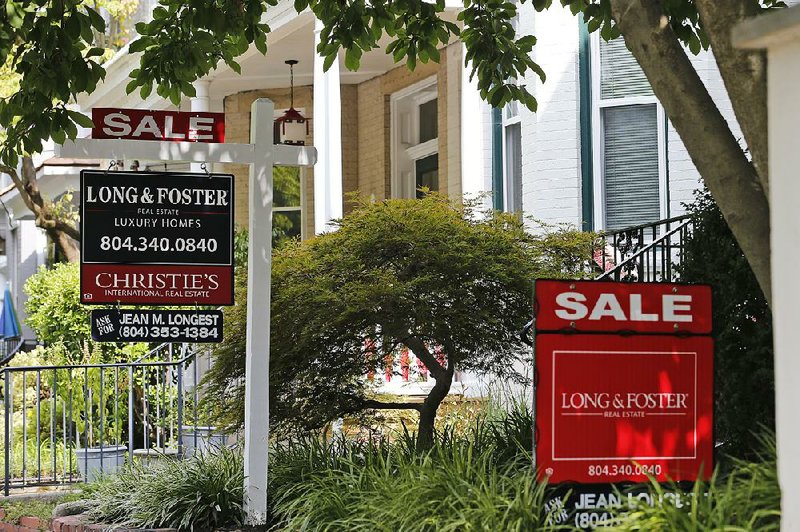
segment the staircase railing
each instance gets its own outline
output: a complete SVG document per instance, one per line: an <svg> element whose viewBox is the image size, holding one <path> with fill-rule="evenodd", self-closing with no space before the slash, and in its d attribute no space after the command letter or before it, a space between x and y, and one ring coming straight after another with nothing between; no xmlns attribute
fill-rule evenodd
<svg viewBox="0 0 800 532"><path fill-rule="evenodd" d="M186 344L161 344L139 360L127 363L7 367L0 369L2 390L3 450L4 492L7 496L10 489L34 486L61 484L96 478L100 474L114 471L124 461L142 455L145 460L168 456L181 457L207 443L208 428L200 426L200 364L207 360L205 347Z"/></svg>
<svg viewBox="0 0 800 532"><path fill-rule="evenodd" d="M662 282L678 281L680 276L678 266L683 261L685 242L694 229L693 219L689 214L655 222L604 233L601 237L601 244L594 259L603 271L597 279L632 282Z"/></svg>

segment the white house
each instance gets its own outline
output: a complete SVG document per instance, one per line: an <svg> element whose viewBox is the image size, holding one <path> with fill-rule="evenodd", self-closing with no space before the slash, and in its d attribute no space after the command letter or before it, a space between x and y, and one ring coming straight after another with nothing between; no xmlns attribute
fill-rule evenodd
<svg viewBox="0 0 800 532"><path fill-rule="evenodd" d="M350 72L336 64L323 74L321 58L314 52L320 27L310 11L297 15L290 0L283 0L267 11L269 53L265 58L252 47L241 59L241 76L223 65L196 84L197 96L183 100L180 110L221 111L226 113L226 140L234 142L248 141L251 102L259 97L270 97L279 109L289 108L289 59L298 60L294 75L294 106L312 121L308 140L320 153L315 168L283 170L282 180L276 180L276 213L287 236L309 237L326 229L328 222L347 211L343 195L356 191L373 198L414 197L416 188L423 185L455 197L491 191L495 208L524 213L544 222L569 224L591 230L617 229L679 215L699 184L699 175L644 76L620 39L607 43L588 33L581 20L559 5L537 14L529 2L520 6L517 27L538 37L532 54L548 75L543 85L533 74L523 80L539 100L536 114L515 103L497 110L482 101L463 64L463 46L459 41L442 48L441 64L422 64L412 73L379 50L364 54L359 72ZM14 189L7 189L0 197L9 208L8 248L24 250L5 267L18 303L22 303L21 286L25 277L46 260L46 239L31 225ZM144 101L124 90L139 59L124 49L107 64L107 77L94 93L78 98L84 113L95 107L175 108L154 93ZM705 52L691 59L717 103L737 132L733 113L712 55ZM76 185L78 167L50 159L41 166L41 185L52 197ZM247 167L243 165L215 165L210 170L232 172L236 177L236 221L247 226ZM138 160L139 168L183 169L187 167ZM455 20L459 2L448 2L447 16ZM153 1L142 2L143 14ZM125 169L135 161L123 161Z"/></svg>

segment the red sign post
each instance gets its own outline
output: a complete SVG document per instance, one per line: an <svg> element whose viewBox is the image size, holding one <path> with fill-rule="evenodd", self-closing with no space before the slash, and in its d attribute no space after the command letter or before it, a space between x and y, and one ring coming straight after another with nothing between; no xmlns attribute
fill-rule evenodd
<svg viewBox="0 0 800 532"><path fill-rule="evenodd" d="M536 388L536 463L539 477L553 483L591 483L646 482L650 476L662 481L692 481L710 476L713 466L713 342L711 338L711 296L709 286L659 283L621 283L582 281L537 281L535 289L536 321L536 367L538 380Z"/></svg>

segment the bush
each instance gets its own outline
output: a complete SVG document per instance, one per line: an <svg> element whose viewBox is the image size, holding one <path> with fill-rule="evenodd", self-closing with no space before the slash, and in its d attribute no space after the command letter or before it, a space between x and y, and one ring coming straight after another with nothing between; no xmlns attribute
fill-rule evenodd
<svg viewBox="0 0 800 532"><path fill-rule="evenodd" d="M697 192L695 203L686 207L695 218L694 232L686 242L684 260L681 266L681 277L683 281L708 283L712 285L715 350L715 438L724 444L724 452L741 457L752 456L760 444L752 431L761 424L774 431L774 380L771 312L751 269L709 192Z"/></svg>
<svg viewBox="0 0 800 532"><path fill-rule="evenodd" d="M453 202L433 192L418 200L357 201L352 211L337 223L337 230L302 242L286 242L273 256L271 313L270 418L273 429L316 429L334 419L388 406L375 399L374 384L362 376L383 370L395 353L405 349L423 364L436 383L424 401L406 409L419 411L418 430L424 447L429 441L437 408L447 394L455 371L469 371L510 380L523 380L516 370L523 361L529 362L530 352L517 335L531 312L531 283L534 278L575 276L587 273L595 235L559 228L547 228L538 234L530 234L519 217L506 213L484 211L475 204ZM243 380L245 363L246 280L239 275L236 285L236 306L225 309L225 340L215 348L214 365L204 380L209 387L204 406L228 429L235 430L243 423Z"/></svg>
<svg viewBox="0 0 800 532"><path fill-rule="evenodd" d="M127 466L119 473L105 478L89 488L93 507L90 514L96 521L131 528L162 528L169 527L181 529L211 530L221 526L240 525L242 520L244 475L242 452L222 447L205 453L198 453L185 460L166 460L164 464L145 466L135 463Z"/></svg>
<svg viewBox="0 0 800 532"><path fill-rule="evenodd" d="M437 432L434 448L418 455L412 434L393 442L384 439L353 441L337 438L332 441L309 437L276 445L271 454L269 488L275 526L288 530L396 530L417 531L452 530L545 530L557 528L547 524L544 486L536 482L531 467L531 411L519 403L509 414L491 410L475 421L472 427L462 434L449 428Z"/></svg>
<svg viewBox="0 0 800 532"><path fill-rule="evenodd" d="M26 322L36 333L39 340L47 344L62 343L72 352L79 352L86 341L91 338L90 317L90 308L80 304L79 263L59 263L50 269L42 266L36 274L28 278L24 286L28 299L24 306L27 316Z"/></svg>

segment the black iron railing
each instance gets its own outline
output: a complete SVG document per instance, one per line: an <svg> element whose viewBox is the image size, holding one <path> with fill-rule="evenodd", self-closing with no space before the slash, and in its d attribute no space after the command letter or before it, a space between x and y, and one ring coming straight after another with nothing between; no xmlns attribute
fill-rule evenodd
<svg viewBox="0 0 800 532"><path fill-rule="evenodd" d="M688 214L656 222L604 233L601 236L601 243L595 255L595 260L602 272L597 279L632 282L667 282L679 280L679 272L677 267L683 259L685 242L693 229L693 220Z"/></svg>
<svg viewBox="0 0 800 532"><path fill-rule="evenodd" d="M207 350L188 344L162 344L137 361L126 363L52 366L10 367L0 369L3 397L2 403L4 492L8 494L10 489L41 485L62 484L95 478L100 474L112 472L123 462L140 456L145 460L181 457L205 445L209 436L207 426L202 428L199 411L201 364L208 362Z"/></svg>
<svg viewBox="0 0 800 532"><path fill-rule="evenodd" d="M20 337L8 337L6 338L0 339L0 366L7 364L21 349L26 342Z"/></svg>

